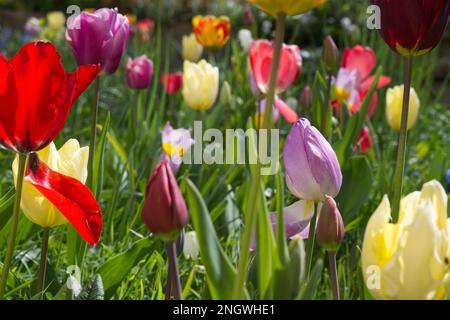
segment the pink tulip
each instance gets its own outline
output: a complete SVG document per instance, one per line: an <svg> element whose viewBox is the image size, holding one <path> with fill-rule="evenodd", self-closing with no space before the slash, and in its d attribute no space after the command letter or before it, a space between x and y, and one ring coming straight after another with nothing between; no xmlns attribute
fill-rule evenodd
<svg viewBox="0 0 450 320"><path fill-rule="evenodd" d="M265 40L255 40L250 49L250 60L252 77L255 82L257 87L262 93L267 94L274 51L274 46L272 42ZM278 77L276 85L276 93L278 94L288 89L298 77L301 71L302 61L300 54L300 48L295 45L287 45L283 44L278 72Z"/></svg>
<svg viewBox="0 0 450 320"><path fill-rule="evenodd" d="M129 58L126 67L126 77L128 86L133 89L144 89L149 87L152 79L153 73L153 62L145 55L140 56L134 59Z"/></svg>

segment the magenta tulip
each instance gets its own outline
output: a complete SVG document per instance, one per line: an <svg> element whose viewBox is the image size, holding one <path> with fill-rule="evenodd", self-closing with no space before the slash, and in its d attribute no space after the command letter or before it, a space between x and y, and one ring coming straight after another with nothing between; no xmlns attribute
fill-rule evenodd
<svg viewBox="0 0 450 320"><path fill-rule="evenodd" d="M129 21L125 16L118 13L117 9L102 8L93 13L83 12L79 15L68 19L67 24L66 38L72 50L78 65L93 64L100 64L103 73L108 74L115 72L118 67L126 45L130 28Z"/></svg>
<svg viewBox="0 0 450 320"><path fill-rule="evenodd" d="M326 195L334 197L339 193L342 183L342 175L337 157L334 151L329 143L315 127L313 127L307 119L301 117L293 126L286 140L284 147L283 155L286 173L286 180L288 187L292 194L301 199L317 201L324 201Z"/></svg>
<svg viewBox="0 0 450 320"><path fill-rule="evenodd" d="M128 86L133 89L145 89L149 87L152 79L153 73L153 62L145 55L140 56L134 59L129 58L126 67L126 77Z"/></svg>

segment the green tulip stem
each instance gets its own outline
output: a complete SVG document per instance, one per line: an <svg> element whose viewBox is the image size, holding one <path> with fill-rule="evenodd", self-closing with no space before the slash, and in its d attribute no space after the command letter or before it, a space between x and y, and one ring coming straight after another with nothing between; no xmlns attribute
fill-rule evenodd
<svg viewBox="0 0 450 320"><path fill-rule="evenodd" d="M2 274L0 282L0 300L3 300L10 268L15 245L20 209L24 176L25 174L25 167L27 158L27 154L19 154L18 163L18 167L16 187L16 193L13 211L12 215L11 228L8 239L6 255L3 266L2 270Z"/></svg>
<svg viewBox="0 0 450 320"><path fill-rule="evenodd" d="M307 245L307 249L306 253L307 257L306 265L307 269L307 279L309 279L312 267L313 254L314 250L315 240L315 234L316 224L318 212L318 203L314 205L314 213L312 218L311 219L309 229L309 235Z"/></svg>
<svg viewBox="0 0 450 320"><path fill-rule="evenodd" d="M165 298L168 302L171 299L172 289L173 276L172 263L171 264L169 259L167 281L165 293Z"/></svg>
<svg viewBox="0 0 450 320"><path fill-rule="evenodd" d="M324 103L322 108L321 127L321 131L327 140L330 141L331 139L331 132L328 132L329 125L328 124L329 119L328 115L330 106L330 101L332 82L332 74L329 72L327 72L327 81L325 97Z"/></svg>
<svg viewBox="0 0 450 320"><path fill-rule="evenodd" d="M257 204L259 199L260 186L261 180L261 164L259 160L255 166L254 173L252 176L250 186L246 213L245 218L245 227L241 238L239 258L237 269L237 273L233 295L234 299L241 299L243 295L247 272L248 261L252 236L255 229ZM272 107L274 103L276 86L278 75L278 70L280 62L281 52L285 31L286 14L282 13L278 13L276 20L276 26L275 43L273 59L271 69L269 85L266 97L266 106L264 114L264 120L262 129L270 129L272 125Z"/></svg>
<svg viewBox="0 0 450 320"><path fill-rule="evenodd" d="M405 167L406 150L408 123L408 118L410 97L410 93L412 77L412 71L413 57L408 55L405 59L404 84L404 89L402 110L401 123L397 153L397 157L393 185L394 189L393 191L392 212L393 222L396 222L399 215L401 198L402 194L403 182Z"/></svg>
<svg viewBox="0 0 450 320"><path fill-rule="evenodd" d="M166 251L168 257L169 265L169 273L168 282L171 281L171 285L173 290L174 300L182 300L182 295L181 284L180 280L179 273L176 249L176 245L174 241L170 241L165 243ZM170 275L172 276L170 280Z"/></svg>
<svg viewBox="0 0 450 320"><path fill-rule="evenodd" d="M50 230L51 229L47 227L43 229L41 244L41 251L39 268L38 289L38 293L40 293L41 297L43 300L45 281L46 269L47 263L48 245Z"/></svg>
<svg viewBox="0 0 450 320"><path fill-rule="evenodd" d="M332 251L328 252L329 268L330 275L332 287L333 296L334 300L340 300L340 296L338 278L337 273L336 256L336 252L330 252Z"/></svg>
<svg viewBox="0 0 450 320"><path fill-rule="evenodd" d="M91 128L89 148L88 169L87 185L93 193L95 193L93 189L94 185L94 179L93 175L95 168L95 161L94 159L96 146L97 124L98 110L100 90L100 77L97 77L95 81L94 89L93 104L91 112Z"/></svg>

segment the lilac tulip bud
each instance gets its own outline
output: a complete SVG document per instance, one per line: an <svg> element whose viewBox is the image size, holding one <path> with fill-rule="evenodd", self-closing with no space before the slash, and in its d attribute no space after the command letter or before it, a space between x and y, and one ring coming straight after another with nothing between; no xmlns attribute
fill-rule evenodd
<svg viewBox="0 0 450 320"><path fill-rule="evenodd" d="M321 209L319 218L317 224L316 230L316 234L319 245L328 251L332 252L336 252L339 246L342 242L344 237L344 225L343 220L335 201L332 197L326 195L326 198Z"/></svg>
<svg viewBox="0 0 450 320"><path fill-rule="evenodd" d="M297 197L304 200L325 201L325 194L334 197L339 193L342 182L342 175L337 157L334 151L329 143L317 129L311 125L307 119L301 118L293 126L286 140L284 147L283 155L286 173L286 180L289 190Z"/></svg>
<svg viewBox="0 0 450 320"><path fill-rule="evenodd" d="M145 55L140 56L134 59L129 58L126 67L126 77L128 86L133 89L145 89L149 87L152 79L153 73L153 62Z"/></svg>
<svg viewBox="0 0 450 320"><path fill-rule="evenodd" d="M154 170L147 186L146 195L142 212L142 219L150 231L168 241L172 241L176 239L184 226L188 221L188 214L187 207L169 163L167 160L162 160Z"/></svg>
<svg viewBox="0 0 450 320"><path fill-rule="evenodd" d="M112 9L104 8L95 11L94 13L83 12L79 15L68 18L67 25L66 38L72 50L78 65L93 64L100 64L104 74L112 74L118 67L126 45L129 33L130 27L127 17L118 13L117 9Z"/></svg>

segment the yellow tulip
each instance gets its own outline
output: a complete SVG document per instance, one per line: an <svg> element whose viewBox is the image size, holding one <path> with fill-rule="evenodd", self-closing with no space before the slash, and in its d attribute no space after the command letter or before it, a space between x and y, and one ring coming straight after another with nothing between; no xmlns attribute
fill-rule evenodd
<svg viewBox="0 0 450 320"><path fill-rule="evenodd" d="M449 241L450 233L450 221L447 217L447 196L441 184L434 180L423 185L421 192L413 192L402 199L400 207L398 223L390 223L391 215L390 203L386 195L370 219L366 228L362 250L362 269L366 285L374 297L378 299L441 299L445 294L445 287L449 285L450 273L449 263L450 249Z"/></svg>
<svg viewBox="0 0 450 320"><path fill-rule="evenodd" d="M210 16L195 16L192 20L193 31L195 35L197 40L203 47L208 48L220 48L224 46L228 41L230 37L231 30L231 26L229 18L225 16L217 17L209 15Z"/></svg>
<svg viewBox="0 0 450 320"><path fill-rule="evenodd" d="M193 62L197 62L199 61L201 57L203 52L203 48L201 44L199 44L196 38L195 34L191 33L193 34L183 36L182 41L182 52L184 60L187 60Z"/></svg>
<svg viewBox="0 0 450 320"><path fill-rule="evenodd" d="M195 110L206 110L212 107L218 95L219 85L219 71L217 67L214 67L204 60L202 60L198 63L193 63L188 61L184 61L183 82L183 94L184 100L188 106Z"/></svg>
<svg viewBox="0 0 450 320"><path fill-rule="evenodd" d="M47 24L50 29L56 32L57 32L64 28L66 22L66 18L63 12L59 11L52 11L54 12L49 12L47 15Z"/></svg>
<svg viewBox="0 0 450 320"><path fill-rule="evenodd" d="M275 17L279 13L284 13L289 16L293 16L301 14L309 11L325 3L328 0L248 0L248 2L254 4L264 11L271 15Z"/></svg>
<svg viewBox="0 0 450 320"><path fill-rule="evenodd" d="M84 183L87 177L87 170L89 147L80 148L79 142L75 139L69 139L58 151L53 142L48 146L37 153L41 161L45 163L52 169L62 174L76 179ZM21 207L25 215L34 223L44 227L53 227L67 223L66 218L33 186L28 182L24 181L21 203ZM17 178L18 160L17 156L12 165L15 182Z"/></svg>
<svg viewBox="0 0 450 320"><path fill-rule="evenodd" d="M402 105L403 103L404 86L400 85L393 88L388 89L386 96L386 115L389 126L395 130L399 131L401 126ZM420 108L420 101L418 96L414 88L411 88L410 93L410 99L408 121L407 129L412 128L417 120Z"/></svg>

